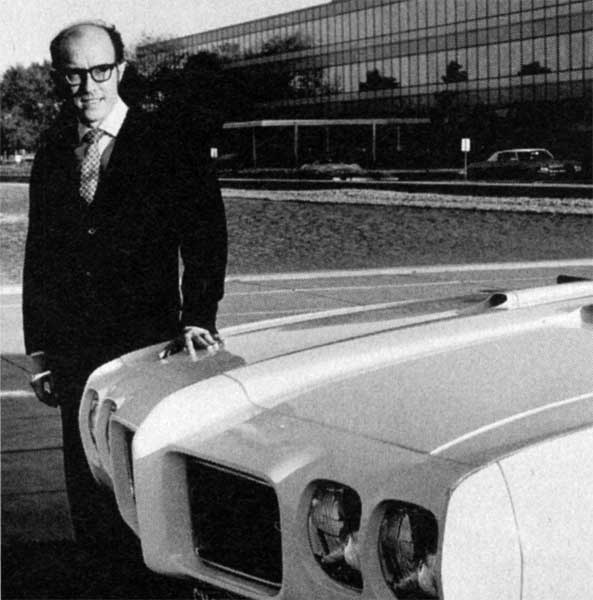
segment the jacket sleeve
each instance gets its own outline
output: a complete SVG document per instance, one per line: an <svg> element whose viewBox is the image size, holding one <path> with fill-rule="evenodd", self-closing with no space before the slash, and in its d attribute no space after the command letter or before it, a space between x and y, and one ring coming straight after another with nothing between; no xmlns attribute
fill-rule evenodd
<svg viewBox="0 0 593 600"><path fill-rule="evenodd" d="M45 165L45 150L42 146L36 155L30 179L28 228L26 240L23 273L23 296L22 300L25 349L28 354L38 351L45 351L47 347L47 321L46 314L47 306L44 281L44 249L46 238L45 215L44 205L45 199L44 179Z"/></svg>
<svg viewBox="0 0 593 600"><path fill-rule="evenodd" d="M176 226L180 236L180 250L183 263L181 324L203 327L216 334L216 316L219 302L224 295L224 282L227 260L227 232L225 210L215 169L210 159L207 144L203 144L198 150L194 150L186 143L177 154L176 174L178 207L175 211L178 221Z"/></svg>

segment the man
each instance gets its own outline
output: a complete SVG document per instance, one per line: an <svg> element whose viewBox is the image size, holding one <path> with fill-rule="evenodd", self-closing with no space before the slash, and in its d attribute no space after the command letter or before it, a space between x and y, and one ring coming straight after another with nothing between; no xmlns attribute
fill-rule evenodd
<svg viewBox="0 0 593 600"><path fill-rule="evenodd" d="M183 122L175 132L170 124L162 127L153 116L126 106L119 93L126 66L122 40L116 29L101 22L83 22L68 27L58 34L50 45L54 80L65 103L61 116L46 135L37 154L31 175L29 225L24 266L23 303L25 344L36 374L51 372L62 419L66 484L76 539L92 544L121 523L99 514L106 501L91 475L82 449L78 425L78 407L87 376L101 364L133 349L167 340L173 340L164 350L166 354L184 347L190 353L217 343L216 311L223 292L227 245L225 215L219 189L203 140L183 137ZM184 265L181 302L179 284L179 253ZM37 387L39 397L47 397L48 388Z"/></svg>

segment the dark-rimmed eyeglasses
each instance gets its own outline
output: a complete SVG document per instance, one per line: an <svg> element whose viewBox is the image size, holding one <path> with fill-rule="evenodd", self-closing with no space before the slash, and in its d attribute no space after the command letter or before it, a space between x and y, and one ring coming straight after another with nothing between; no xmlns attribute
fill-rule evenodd
<svg viewBox="0 0 593 600"><path fill-rule="evenodd" d="M109 80L112 74L113 70L117 65L117 63L112 63L108 64L102 64L93 66L88 69L61 69L56 72L71 86L76 86L81 85L83 81L89 76L97 83L102 83Z"/></svg>

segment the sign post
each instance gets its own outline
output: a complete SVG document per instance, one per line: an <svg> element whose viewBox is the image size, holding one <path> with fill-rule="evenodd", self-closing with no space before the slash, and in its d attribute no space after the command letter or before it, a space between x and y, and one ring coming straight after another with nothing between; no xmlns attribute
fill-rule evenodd
<svg viewBox="0 0 593 600"><path fill-rule="evenodd" d="M467 180L467 157L470 150L471 143L470 138L462 138L461 143L461 150L464 154L464 179Z"/></svg>

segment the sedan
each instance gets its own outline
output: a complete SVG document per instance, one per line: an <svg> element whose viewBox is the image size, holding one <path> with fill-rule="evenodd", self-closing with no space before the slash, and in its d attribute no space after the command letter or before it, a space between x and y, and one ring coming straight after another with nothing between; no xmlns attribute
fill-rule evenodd
<svg viewBox="0 0 593 600"><path fill-rule="evenodd" d="M556 159L547 149L527 148L525 149L512 149L495 152L486 161L470 163L467 169L468 179L495 179L530 180L546 180L560 178L577 178L583 169L578 161Z"/></svg>

